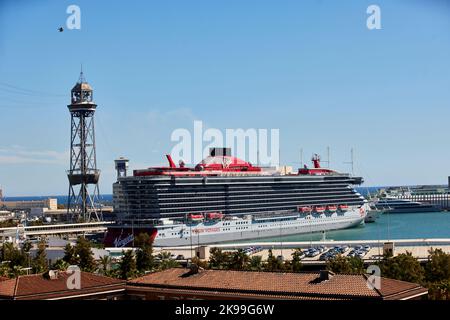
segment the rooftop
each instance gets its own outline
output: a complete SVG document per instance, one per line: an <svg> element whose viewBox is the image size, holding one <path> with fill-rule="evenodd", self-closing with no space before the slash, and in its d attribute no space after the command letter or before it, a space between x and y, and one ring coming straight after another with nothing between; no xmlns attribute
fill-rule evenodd
<svg viewBox="0 0 450 320"><path fill-rule="evenodd" d="M189 269L179 268L173 268L164 271L152 273L128 282L128 286L142 286L162 289L185 290L193 290L197 292L212 292L216 295L225 294L250 295L256 298L268 298L321 299L382 299L386 300L395 299L406 299L426 294L428 290L417 284L385 278L381 278L381 290L370 289L367 284L367 277L363 275L335 274L324 272L286 273L216 270L201 270L197 273L192 273Z"/></svg>
<svg viewBox="0 0 450 320"><path fill-rule="evenodd" d="M79 298L96 295L103 293L124 291L125 287L125 281L85 272L81 272L81 280L80 278L81 289L69 289L67 286L67 281L70 275L66 272L59 272L57 278L50 279L42 274L20 276L14 279L0 279L0 299L23 300L52 299L60 299Z"/></svg>

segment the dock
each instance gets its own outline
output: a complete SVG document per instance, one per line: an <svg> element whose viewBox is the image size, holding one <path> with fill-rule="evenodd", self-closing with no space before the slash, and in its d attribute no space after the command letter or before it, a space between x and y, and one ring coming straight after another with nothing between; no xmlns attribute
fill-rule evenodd
<svg viewBox="0 0 450 320"><path fill-rule="evenodd" d="M69 224L53 224L49 225L29 226L21 226L4 228L0 228L0 240L4 240L7 238L26 237L37 236L44 236L69 234L79 234L92 233L105 232L107 229L107 225L114 223L105 221L103 222L73 223Z"/></svg>

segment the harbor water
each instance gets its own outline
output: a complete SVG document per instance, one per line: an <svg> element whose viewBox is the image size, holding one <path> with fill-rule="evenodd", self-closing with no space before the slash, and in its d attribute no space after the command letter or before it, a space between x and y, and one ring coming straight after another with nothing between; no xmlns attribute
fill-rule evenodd
<svg viewBox="0 0 450 320"><path fill-rule="evenodd" d="M450 238L450 212L428 212L424 213L383 214L373 223L367 223L354 228L334 231L328 231L324 234L327 240L354 240L409 239L440 238ZM321 240L324 235L320 233L295 235L264 239L260 241L274 242L278 242L282 241L286 242L315 241Z"/></svg>

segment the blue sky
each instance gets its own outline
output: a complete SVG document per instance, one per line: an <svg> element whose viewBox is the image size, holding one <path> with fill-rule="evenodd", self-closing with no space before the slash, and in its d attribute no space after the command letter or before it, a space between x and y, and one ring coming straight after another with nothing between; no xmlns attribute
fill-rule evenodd
<svg viewBox="0 0 450 320"><path fill-rule="evenodd" d="M175 143L170 141L170 133L177 128L193 129L193 120L202 120L205 126L224 130L228 128L280 128L281 162L298 167L301 147L306 159L316 152L325 156L326 146L331 148L331 166L341 171L349 171L350 148L355 148L355 172L364 177L368 186L381 185L447 183L450 156L448 120L450 116L450 5L444 0L350 1L210 1L104 1L14 1L2 0L0 6L0 183L8 196L66 194L68 187L67 177L70 121L67 105L82 62L87 80L94 88L94 98L97 104L96 125L98 166L102 170L101 193L110 193L115 176L113 160L119 156L129 156L132 168L161 164ZM81 8L81 29L58 32L57 28L64 25L67 18L66 8L73 3ZM382 30L370 30L366 28L367 7L372 4L380 5Z"/></svg>

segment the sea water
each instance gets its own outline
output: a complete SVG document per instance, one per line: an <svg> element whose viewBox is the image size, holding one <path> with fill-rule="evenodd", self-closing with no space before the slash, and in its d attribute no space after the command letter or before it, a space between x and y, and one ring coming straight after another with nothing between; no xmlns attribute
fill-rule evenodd
<svg viewBox="0 0 450 320"><path fill-rule="evenodd" d="M428 212L424 213L414 213L386 214L380 215L376 222L363 224L353 228L325 232L325 236L327 240L380 240L403 239L445 238L450 238L450 212ZM261 241L276 242L282 241L284 242L317 241L322 239L324 235L321 233L294 235L264 239Z"/></svg>

